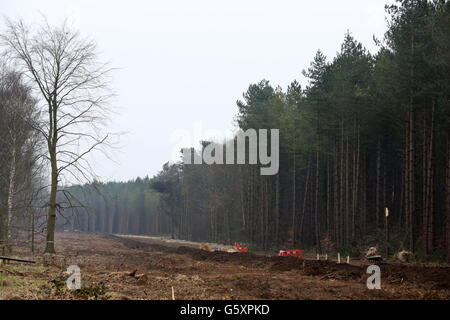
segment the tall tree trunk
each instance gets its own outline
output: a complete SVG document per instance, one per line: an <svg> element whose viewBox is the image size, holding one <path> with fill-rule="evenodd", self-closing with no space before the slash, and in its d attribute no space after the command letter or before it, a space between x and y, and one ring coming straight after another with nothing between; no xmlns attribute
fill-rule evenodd
<svg viewBox="0 0 450 320"><path fill-rule="evenodd" d="M51 168L51 184L50 191L49 208L47 226L46 248L44 253L55 253L54 240L56 221L56 209L57 205L56 200L58 185L58 177L59 173L58 169L57 156L58 130L58 122L57 117L58 103L56 100L56 94L55 94L52 101L49 102L49 122L50 126L47 141L50 158Z"/></svg>
<svg viewBox="0 0 450 320"><path fill-rule="evenodd" d="M404 162L404 157L403 159L403 167L401 171L400 178L400 198L399 207L398 226L398 230L400 230L401 231L403 227L403 221L402 223L404 208L404 198L405 200L404 193L405 181ZM403 156L405 156L404 153L403 151Z"/></svg>
<svg viewBox="0 0 450 320"><path fill-rule="evenodd" d="M363 195L362 204L363 208L362 212L361 227L361 232L364 236L366 234L367 214L367 154L365 154L363 164L363 169L364 175L362 179L362 197Z"/></svg>
<svg viewBox="0 0 450 320"><path fill-rule="evenodd" d="M249 197L248 206L249 204L248 211L248 232L249 240L253 242L254 240L253 236L254 234L253 230L253 226L254 198L254 191L255 187L254 178L254 174L253 166L248 166L249 170L250 179L249 188Z"/></svg>
<svg viewBox="0 0 450 320"><path fill-rule="evenodd" d="M241 188L240 193L240 197L241 215L241 227L244 232L245 232L246 229L245 208L244 189L245 185L241 179L240 181L240 186ZM239 170L239 174L242 178L242 170L241 172L242 167L241 166Z"/></svg>
<svg viewBox="0 0 450 320"><path fill-rule="evenodd" d="M413 105L412 103L413 101L411 96L410 127L409 138L409 223L409 231L410 251L414 253L414 231L415 195L415 178L414 161L415 157L414 142L414 118Z"/></svg>
<svg viewBox="0 0 450 320"><path fill-rule="evenodd" d="M265 235L264 236L265 224L264 218L265 214L265 190L264 186L265 184L263 180L260 180L260 211L259 209L260 217L260 240L261 246L264 250L265 249L264 245L264 241Z"/></svg>
<svg viewBox="0 0 450 320"><path fill-rule="evenodd" d="M409 177L409 123L406 127L405 132L405 150L404 173L404 189L405 195L404 195L405 217L405 235L409 235L410 213L409 215L410 210L409 208L410 204L409 197L410 194L409 189L410 184ZM408 114L408 119L409 117L409 112Z"/></svg>
<svg viewBox="0 0 450 320"><path fill-rule="evenodd" d="M292 225L293 239L293 243L295 246L297 233L296 230L296 180L296 161L295 148L294 146L293 158L293 162L292 181Z"/></svg>
<svg viewBox="0 0 450 320"><path fill-rule="evenodd" d="M14 138L12 142L13 143L12 147L10 167L9 173L7 205L7 218L6 229L7 247L9 252L11 252L12 230L12 215L14 196L15 189L16 169L16 142Z"/></svg>
<svg viewBox="0 0 450 320"><path fill-rule="evenodd" d="M35 212L32 208L31 213L31 252L34 253L35 233Z"/></svg>
<svg viewBox="0 0 450 320"><path fill-rule="evenodd" d="M409 140L409 203L409 214L410 218L409 233L410 251L414 253L414 226L415 204L415 177L414 162L415 158L414 139L414 63L415 45L414 47L415 40L414 29L414 25L415 24L411 23L411 31L410 46L411 54L410 77L410 99Z"/></svg>
<svg viewBox="0 0 450 320"><path fill-rule="evenodd" d="M303 236L304 224L304 220L306 213L306 206L307 202L308 190L310 182L311 168L312 167L311 162L311 156L309 156L308 159L308 164L307 175L304 190L305 190L304 194L302 210L301 217L299 232L299 237L300 241L303 241L304 235Z"/></svg>
<svg viewBox="0 0 450 320"><path fill-rule="evenodd" d="M356 125L355 123L356 129L356 137L355 135L356 141L355 166L355 170L353 192L354 190L353 197L352 220L352 240L355 240L356 236L356 217L358 205L358 194L359 172L359 160L360 154L359 156L360 150L360 132L359 123Z"/></svg>
<svg viewBox="0 0 450 320"><path fill-rule="evenodd" d="M375 229L378 229L380 226L380 189L380 183L381 153L381 140L378 136L377 153L376 176L376 191L375 212L375 217L376 221L375 225Z"/></svg>
<svg viewBox="0 0 450 320"><path fill-rule="evenodd" d="M427 195L428 193L427 208L428 206L427 219L427 252L432 252L433 250L434 229L433 220L434 193L433 182L433 149L434 127L434 120L435 104L433 100L430 133L428 155L428 160L427 175L428 183L427 181L428 190Z"/></svg>
<svg viewBox="0 0 450 320"><path fill-rule="evenodd" d="M277 173L276 178L276 185L275 204L275 244L278 244L279 242L279 222L280 218L279 201L279 173Z"/></svg>
<svg viewBox="0 0 450 320"><path fill-rule="evenodd" d="M319 130L319 121L317 121L317 134L316 138L317 140L316 161L316 167L315 198L315 209L314 213L315 237L317 251L320 252L320 234L318 218L318 209L319 205L318 201L319 195L319 191L320 169L320 159L319 161L320 154L319 149L320 151L320 138L318 130Z"/></svg>
<svg viewBox="0 0 450 320"><path fill-rule="evenodd" d="M265 233L265 238L264 240L265 242L264 246L266 250L268 247L269 227L269 196L271 193L270 186L267 178L266 177L265 188Z"/></svg>
<svg viewBox="0 0 450 320"><path fill-rule="evenodd" d="M340 238L343 246L344 245L346 244L348 240L344 235L345 226L346 222L344 214L344 180L343 176L344 170L344 122L342 118L341 120L341 138L340 161L340 175L339 179L340 183L340 207L339 214L341 218L340 219L340 224L341 222L340 229L341 231Z"/></svg>
<svg viewBox="0 0 450 320"><path fill-rule="evenodd" d="M386 212L384 210L388 207L387 190L387 173L386 158L386 154L384 154L383 159L383 208L382 212ZM384 221L385 222L386 222L385 218ZM382 219L381 219L382 221L384 220Z"/></svg>
<svg viewBox="0 0 450 320"><path fill-rule="evenodd" d="M345 176L345 219L346 223L345 227L346 233L345 235L346 239L350 239L350 232L349 205L349 155L349 138L347 134L346 141L346 155Z"/></svg>
<svg viewBox="0 0 450 320"><path fill-rule="evenodd" d="M447 223L446 234L447 256L447 263L450 263L450 125L448 125L447 130L447 159L446 164L447 162L446 175L447 175L446 180L446 209L447 213L446 215Z"/></svg>
<svg viewBox="0 0 450 320"><path fill-rule="evenodd" d="M339 238L340 230L339 213L338 192L338 163L337 146L337 142L335 137L334 148L334 201L334 236L336 244L336 248L340 250L340 236Z"/></svg>
<svg viewBox="0 0 450 320"><path fill-rule="evenodd" d="M327 185L326 183L327 191L327 201L326 205L327 209L326 217L327 221L326 220L327 226L327 237L329 241L331 238L331 231L330 226L331 228L330 222L331 224L330 218L331 212L330 208L331 198L330 200L331 189L330 170L330 159L331 158L327 157Z"/></svg>
<svg viewBox="0 0 450 320"><path fill-rule="evenodd" d="M427 176L428 172L427 167L427 159L428 161L427 152L428 147L427 145L426 122L425 114L424 116L423 123L423 143L422 162L423 170L422 197L423 227L423 241L422 245L423 249L423 253L426 257L428 254L428 196L428 180Z"/></svg>
<svg viewBox="0 0 450 320"><path fill-rule="evenodd" d="M47 229L46 246L45 253L55 253L54 242L54 238L56 222L56 199L58 183L58 174L56 154L56 145L53 145L51 149L53 151L50 153L51 163L51 180L49 212L48 214Z"/></svg>

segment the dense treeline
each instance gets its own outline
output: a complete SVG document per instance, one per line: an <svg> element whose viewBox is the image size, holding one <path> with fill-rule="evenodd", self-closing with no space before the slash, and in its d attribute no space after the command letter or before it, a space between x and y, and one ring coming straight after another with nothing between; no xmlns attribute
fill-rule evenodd
<svg viewBox="0 0 450 320"><path fill-rule="evenodd" d="M0 189L0 254L7 254L11 249L12 241L20 231L25 231L34 237L35 227L41 227L42 185L40 154L40 140L36 136L33 124L37 112L36 101L32 95L30 87L26 85L21 74L6 67L4 63L0 61Z"/></svg>
<svg viewBox="0 0 450 320"><path fill-rule="evenodd" d="M404 0L385 8L389 18L388 29L377 53L372 55L348 31L338 54L330 62L319 50L304 74L310 81L305 89L295 81L284 91L265 80L250 85L238 107L236 122L241 129L280 128L280 170L276 176L260 176L259 165L166 164L161 172L153 178L122 183L97 184L69 188L73 194L88 194L86 213L74 227L91 231L149 234L167 234L186 239L231 242L238 240L269 248L282 244L294 246L314 246L318 251L345 250L369 241L385 244L384 233L388 221L393 249L409 249L425 257L433 255L450 258L450 35L450 1ZM90 190L95 187L99 191L97 195ZM385 208L390 210L386 220Z"/></svg>
<svg viewBox="0 0 450 320"><path fill-rule="evenodd" d="M147 177L127 182L112 182L104 183L96 182L80 186L74 186L64 189L58 197L58 202L66 207L61 213L61 218L58 222L58 228L71 231L78 230L90 232L133 234L164 234L168 232L166 228L168 215L160 211L160 201L161 195L157 192L150 188L150 181Z"/></svg>

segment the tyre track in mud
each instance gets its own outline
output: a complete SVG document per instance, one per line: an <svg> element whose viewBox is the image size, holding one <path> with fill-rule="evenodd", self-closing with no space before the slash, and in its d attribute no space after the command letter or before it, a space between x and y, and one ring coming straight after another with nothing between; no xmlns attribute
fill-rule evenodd
<svg viewBox="0 0 450 320"><path fill-rule="evenodd" d="M304 275L318 277L323 280L364 281L367 279L366 269L370 264L355 265L343 263L339 264L333 261L315 260L302 260L292 257L267 256L251 253L232 253L221 251L208 252L192 246L180 245L173 244L165 245L161 243L152 243L153 240L147 240L124 238L125 237L107 235L120 241L127 247L132 249L149 250L168 254L183 255L188 257L195 261L210 262L225 265L243 266L244 268L264 270L275 273L279 272L298 271ZM450 267L446 266L433 266L418 264L386 263L381 263L380 266L382 278L390 284L411 284L429 290L445 290L450 292Z"/></svg>

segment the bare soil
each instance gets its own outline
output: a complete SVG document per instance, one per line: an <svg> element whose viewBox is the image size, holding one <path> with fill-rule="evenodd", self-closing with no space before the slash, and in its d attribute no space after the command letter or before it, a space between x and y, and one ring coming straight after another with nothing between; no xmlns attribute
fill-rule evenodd
<svg viewBox="0 0 450 320"><path fill-rule="evenodd" d="M57 255L32 255L24 244L19 244L13 256L36 260L36 266L13 262L0 267L0 299L85 299L89 298L112 299L172 299L172 286L176 299L443 299L450 300L450 267L419 264L381 263L381 290L369 290L366 285L368 263L360 262L353 264L337 263L332 261L302 260L291 257L282 257L249 253L232 253L221 251L209 252L198 249L195 243L179 242L149 237L136 237L75 233L58 233L55 239ZM75 295L60 287L57 281L70 265L77 265L81 268L82 283L91 290L88 295ZM101 286L100 294L91 293ZM43 251L43 241L36 250Z"/></svg>

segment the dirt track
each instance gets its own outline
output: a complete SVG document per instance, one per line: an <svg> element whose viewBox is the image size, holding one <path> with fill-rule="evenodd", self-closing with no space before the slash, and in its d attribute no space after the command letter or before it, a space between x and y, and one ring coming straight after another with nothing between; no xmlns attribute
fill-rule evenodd
<svg viewBox="0 0 450 320"><path fill-rule="evenodd" d="M190 246L179 246L175 243L168 244L160 240L140 238L136 239L105 235L58 233L56 241L57 254L54 258L38 256L33 257L40 265L49 267L44 273L22 272L22 276L50 280L64 272L69 265L76 264L81 268L82 280L92 284L103 282L106 286L110 298L119 299L171 299L173 286L176 299L446 299L450 299L450 268L418 265L388 264L381 264L381 290L369 290L366 286L366 266L341 264L335 262L307 260L303 261L290 257L270 257L248 253L206 252ZM39 291L32 294L18 293L18 297L44 299L53 297ZM23 247L15 253L20 256L32 258Z"/></svg>

